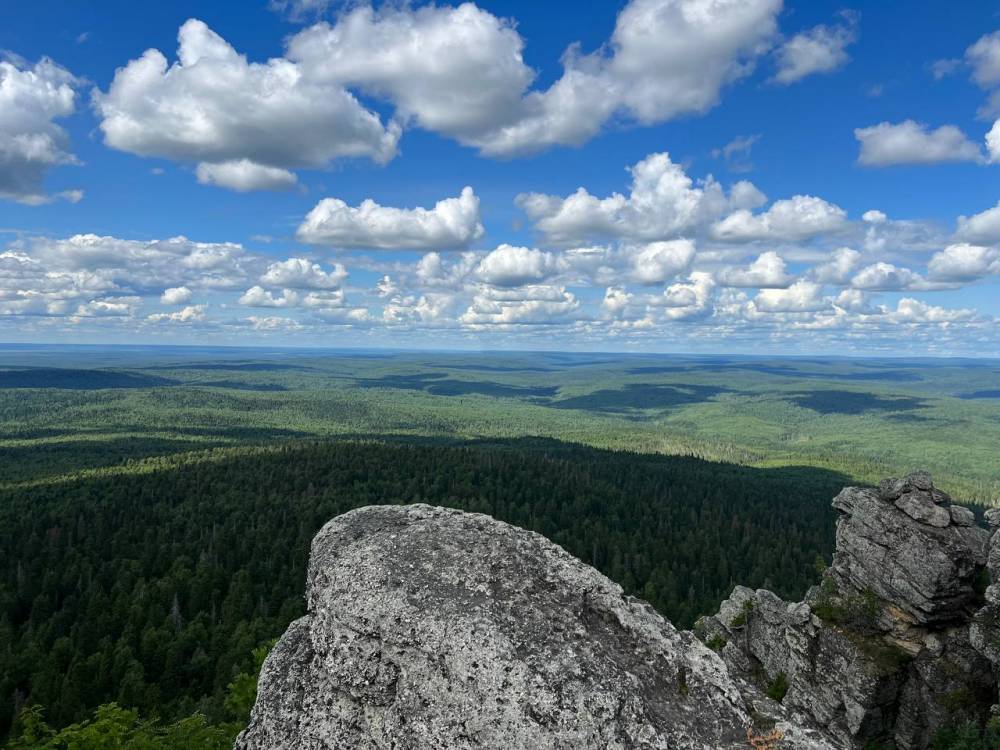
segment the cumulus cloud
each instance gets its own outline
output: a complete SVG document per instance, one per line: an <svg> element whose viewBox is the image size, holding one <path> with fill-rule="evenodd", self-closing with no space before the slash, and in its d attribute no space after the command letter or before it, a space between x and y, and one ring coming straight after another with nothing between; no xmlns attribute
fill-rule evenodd
<svg viewBox="0 0 1000 750"><path fill-rule="evenodd" d="M396 124L383 125L378 115L366 109L345 88L310 80L293 61L277 57L264 63L250 62L203 22L192 18L178 32L178 58L172 65L158 49L149 50L117 71L107 92L95 90L93 99L107 146L138 155L202 163L198 177L204 181L239 189L274 189L276 184L289 185L288 168L321 167L340 157L368 157L383 164L395 155L400 131Z"/></svg>
<svg viewBox="0 0 1000 750"><path fill-rule="evenodd" d="M975 316L975 311L970 309L950 309L932 305L917 299L909 298L903 298L898 301L896 310L886 313L887 319L893 323L910 324L936 323L946 324L969 319Z"/></svg>
<svg viewBox="0 0 1000 750"><path fill-rule="evenodd" d="M45 176L52 167L80 163L70 151L68 134L53 120L71 115L75 109L75 89L80 83L69 71L45 57L34 65L13 56L0 59L0 198L33 205L49 202L54 198L46 193L43 184ZM63 195L72 202L82 196L82 191L70 191Z"/></svg>
<svg viewBox="0 0 1000 750"><path fill-rule="evenodd" d="M218 163L202 163L197 166L196 175L199 183L223 187L242 192L265 190L278 191L291 189L297 184L297 178L295 174L285 169L257 164L246 158Z"/></svg>
<svg viewBox="0 0 1000 750"><path fill-rule="evenodd" d="M632 277L641 284L659 284L671 279L689 268L696 255L695 244L688 239L653 242L635 250L632 260Z"/></svg>
<svg viewBox="0 0 1000 750"><path fill-rule="evenodd" d="M959 216L957 233L960 238L975 243L988 243L1000 242L1000 200L997 205L980 213L969 216Z"/></svg>
<svg viewBox="0 0 1000 750"><path fill-rule="evenodd" d="M775 201L767 211L757 214L745 209L736 211L714 225L711 233L716 239L735 242L763 240L783 240L800 241L823 234L839 231L846 226L846 212L840 207L814 196L797 195L789 199Z"/></svg>
<svg viewBox="0 0 1000 750"><path fill-rule="evenodd" d="M972 281L993 274L1000 274L1000 250L966 243L949 245L943 250L934 254L928 264L928 275L931 280L950 282L959 282Z"/></svg>
<svg viewBox="0 0 1000 750"><path fill-rule="evenodd" d="M177 305L186 303L192 299L192 291L186 286L166 288L160 298L161 303L169 305Z"/></svg>
<svg viewBox="0 0 1000 750"><path fill-rule="evenodd" d="M449 249L466 247L485 233L480 221L479 200L471 187L464 187L459 196L438 201L432 209L421 208L405 209L382 206L370 199L364 201L357 207L351 207L342 200L331 198L323 199L309 213L298 229L297 238L303 242L351 248L406 249Z"/></svg>
<svg viewBox="0 0 1000 750"><path fill-rule="evenodd" d="M932 129L911 119L897 124L886 122L873 126L855 129L854 133L861 146L858 162L867 166L886 166L908 164L929 164L966 161L979 162L983 159L982 150L979 145L969 140L961 130L951 124Z"/></svg>
<svg viewBox="0 0 1000 750"><path fill-rule="evenodd" d="M553 256L549 253L538 250L504 244L487 254L480 262L476 270L477 276L483 281L494 286L507 287L521 286L525 284L542 281L554 270Z"/></svg>
<svg viewBox="0 0 1000 750"><path fill-rule="evenodd" d="M260 278L261 283L269 286L282 287L290 289L337 289L346 279L348 275L346 270L342 264L335 263L330 271L324 271L320 265L303 258L292 257L284 261L272 263Z"/></svg>
<svg viewBox="0 0 1000 750"><path fill-rule="evenodd" d="M298 302L298 295L290 289L283 290L281 296L277 297L269 291L259 285L255 285L242 294L239 300L239 304L247 307L270 308L279 308L295 306Z"/></svg>
<svg viewBox="0 0 1000 750"><path fill-rule="evenodd" d="M762 289L753 300L756 309L765 312L806 312L819 310L829 307L829 303L822 298L822 285L808 280L800 280L795 282L786 289Z"/></svg>
<svg viewBox="0 0 1000 750"><path fill-rule="evenodd" d="M747 268L726 268L721 270L718 275L719 282L730 287L779 288L788 287L793 281L793 277L787 273L785 262L775 251L768 251L761 254Z"/></svg>
<svg viewBox="0 0 1000 750"><path fill-rule="evenodd" d="M663 307L662 315L669 320L683 320L702 317L710 313L712 295L715 288L715 283L710 273L702 272L693 272L686 281L676 283L667 287L661 297L652 301L651 305Z"/></svg>
<svg viewBox="0 0 1000 750"><path fill-rule="evenodd" d="M628 169L633 178L629 196L615 193L605 198L598 198L582 187L566 198L536 193L525 193L517 196L516 201L548 241L557 244L583 243L595 237L651 241L674 238L707 223L733 208L747 208L760 205L767 199L751 183L739 182L727 195L716 181L709 179L697 185L667 153L654 153Z"/></svg>
<svg viewBox="0 0 1000 750"><path fill-rule="evenodd" d="M470 305L459 317L459 322L464 326L475 329L496 327L503 328L514 326L539 325L551 325L572 316L580 309L580 301L562 286L542 285L528 285L513 289L498 289L487 286L474 296Z"/></svg>
<svg viewBox="0 0 1000 750"><path fill-rule="evenodd" d="M851 286L857 289L868 290L897 291L921 286L923 280L918 274L909 269L896 266L882 261L863 267L850 281Z"/></svg>
<svg viewBox="0 0 1000 750"><path fill-rule="evenodd" d="M819 25L795 35L780 46L776 53L778 68L773 80L778 83L787 85L801 80L809 75L832 72L843 66L849 59L847 47L857 40L857 14L847 13L844 23L831 26Z"/></svg>
<svg viewBox="0 0 1000 750"><path fill-rule="evenodd" d="M589 139L616 113L643 124L661 122L680 115L703 112L715 105L724 86L748 74L776 34L780 0L721 0L707 5L699 0L631 0L619 14L611 39L598 51L587 55L575 44L562 55L563 75L546 90L529 89L536 73L523 62L524 42L511 22L496 17L468 2L457 7L360 7L342 15L335 25L319 24L291 38L287 54L312 79L332 85L355 86L395 103L398 117L478 148L484 154L499 156L523 154L558 144L575 146Z"/></svg>
<svg viewBox="0 0 1000 750"><path fill-rule="evenodd" d="M861 261L862 255L858 251L845 247L834 251L830 260L813 268L810 275L815 280L821 283L842 284L847 283Z"/></svg>

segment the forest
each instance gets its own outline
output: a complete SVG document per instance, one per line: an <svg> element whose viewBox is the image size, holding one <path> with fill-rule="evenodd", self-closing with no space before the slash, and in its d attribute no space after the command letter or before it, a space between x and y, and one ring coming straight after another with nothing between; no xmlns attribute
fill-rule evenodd
<svg viewBox="0 0 1000 750"><path fill-rule="evenodd" d="M310 540L327 519L368 504L423 502L481 512L541 533L650 603L681 628L715 609L736 583L769 588L785 598L800 599L833 549L834 515L829 502L841 487L928 467L941 487L980 510L997 502L1000 477L991 448L1000 442L1000 366L987 360L973 367L945 361L751 359L549 354L429 354L359 352L79 349L37 347L14 351L0 372L0 743L16 749L90 747L81 737L120 737L119 745L156 749L228 747L249 713L257 670L268 645L301 613ZM941 747L993 747L978 735L963 746L957 738Z"/></svg>
<svg viewBox="0 0 1000 750"><path fill-rule="evenodd" d="M652 604L681 627L689 627L697 615L712 610L737 582L771 587L784 596L799 596L814 579L814 559L832 552L833 526L829 500L844 482L842 475L815 469L754 469L687 458L616 453L545 441L507 441L456 446L366 442L289 444L274 448L226 449L171 458L149 472L102 476L0 492L0 643L7 644L0 653L0 731L8 732L22 706L39 704L56 727L80 720L97 706L111 701L172 720L198 710L212 722L225 721L225 689L237 674L248 669L253 648L279 635L291 620L302 614L305 571L310 539L325 521L352 508L370 504L426 502L486 513L544 534Z"/></svg>

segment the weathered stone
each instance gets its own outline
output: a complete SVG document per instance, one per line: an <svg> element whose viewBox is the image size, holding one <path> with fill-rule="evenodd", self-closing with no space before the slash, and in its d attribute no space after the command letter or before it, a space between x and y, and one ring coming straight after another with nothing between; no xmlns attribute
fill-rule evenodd
<svg viewBox="0 0 1000 750"><path fill-rule="evenodd" d="M837 549L830 572L840 590L857 592L872 591L879 599L897 606L921 624L945 623L966 617L963 608L975 599L974 582L979 566L984 565L988 535L982 528L951 525L950 512L929 502L921 506L942 512L949 521L944 526L928 524L899 509L900 500L918 496L913 492L904 493L892 504L882 502L875 491L850 487L845 489L834 499L833 506L842 513L837 526Z"/></svg>
<svg viewBox="0 0 1000 750"><path fill-rule="evenodd" d="M939 729L969 721L983 722L996 698L996 681L989 662L1000 666L1000 583L986 589L986 603L970 623L971 611L981 599L977 591L984 566L988 563L996 581L1000 566L1000 533L988 544L988 532L975 526L974 515L934 488L928 475L922 473L897 480L885 480L878 489L846 488L832 502L842 515L838 521L836 553L821 585L809 589L804 602L786 605L771 592L738 588L716 616L700 620L700 626L728 643L721 653L732 674L742 677L747 699L783 673L789 685L781 706L798 724L817 726L843 748L856 748L890 741L903 750L924 750ZM734 610L748 613L738 630L731 626Z"/></svg>
<svg viewBox="0 0 1000 750"><path fill-rule="evenodd" d="M991 508L985 512L985 518L991 530L995 530L1000 527L1000 508Z"/></svg>
<svg viewBox="0 0 1000 750"><path fill-rule="evenodd" d="M689 632L679 632L645 603L623 595L620 588L543 537L479 515L421 505L364 507L330 521L313 541L307 586L308 615L292 624L265 663L251 721L235 745L242 750L304 749L555 748L746 748L750 710L719 657ZM787 731L782 747L827 748L832 746L779 715Z"/></svg>
<svg viewBox="0 0 1000 750"><path fill-rule="evenodd" d="M950 505L949 509L951 520L955 525L971 527L975 525L975 514L970 510L962 506L954 505Z"/></svg>
<svg viewBox="0 0 1000 750"><path fill-rule="evenodd" d="M905 493L895 501L895 506L912 518L917 521L941 528L947 527L951 522L951 515L948 509L935 503L929 493L920 491Z"/></svg>

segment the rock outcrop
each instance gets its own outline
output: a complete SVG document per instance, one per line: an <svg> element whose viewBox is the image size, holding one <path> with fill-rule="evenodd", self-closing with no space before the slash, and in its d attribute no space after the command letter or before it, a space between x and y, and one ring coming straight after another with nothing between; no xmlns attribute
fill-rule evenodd
<svg viewBox="0 0 1000 750"><path fill-rule="evenodd" d="M642 601L624 596L620 588L543 537L479 515L421 505L367 507L329 521L313 542L307 585L308 614L290 626L264 664L250 724L235 743L240 750L333 749L459 750L476 748L535 749L748 748L748 730L783 737L782 748L833 748L818 733L787 723L781 705L770 704L774 724L754 730L755 706L749 705L720 657L689 632L679 631Z"/></svg>
<svg viewBox="0 0 1000 750"><path fill-rule="evenodd" d="M307 583L308 614L290 626L264 664L250 724L237 740L237 750L322 749L399 750L499 748L552 750L704 748L929 748L938 730L1000 714L1000 511L987 512L988 531L921 473L870 488L846 487L832 502L839 512L834 559L802 602L788 603L770 591L737 586L716 615L700 619L693 633L677 630L642 601L624 595L618 586L542 537L484 516L422 505L367 507L336 517L314 538Z"/></svg>
<svg viewBox="0 0 1000 750"><path fill-rule="evenodd" d="M707 642L718 649L749 700L764 690L779 698L793 721L819 728L841 747L860 748L869 743L890 742L900 748L927 748L937 730L970 720L983 723L996 699L996 680L985 654L1000 666L1000 587L995 585L983 592L986 562L996 581L1000 581L1000 541L990 547L988 531L976 526L971 510L951 504L949 497L935 488L928 474L919 473L899 480L887 480L877 489L846 487L832 502L839 513L834 561L802 603L786 603L770 591L737 587L715 616L701 619L696 629Z"/></svg>

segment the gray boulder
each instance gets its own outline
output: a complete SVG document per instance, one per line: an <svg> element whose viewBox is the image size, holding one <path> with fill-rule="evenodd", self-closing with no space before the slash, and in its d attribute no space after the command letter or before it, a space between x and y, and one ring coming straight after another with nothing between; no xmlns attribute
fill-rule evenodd
<svg viewBox="0 0 1000 750"><path fill-rule="evenodd" d="M966 606L972 604L976 596L974 586L977 571L985 564L988 534L984 529L969 525L964 512L955 510L956 523L946 503L950 504L946 496L933 488L925 474L919 474L916 479L892 480L887 492L885 482L880 491L853 487L846 488L833 500L833 506L842 513L837 525L837 551L830 571L841 590L870 591L899 611L899 618L923 625L967 619Z"/></svg>
<svg viewBox="0 0 1000 750"><path fill-rule="evenodd" d="M936 489L926 472L885 481L876 489L845 487L832 504L839 512L834 560L818 586L812 588L801 603L786 603L769 591L737 587L715 616L702 618L695 629L716 646L748 697L786 685L780 708L798 725L816 727L844 748L860 748L889 741L903 749L927 749L939 728L985 719L996 698L995 668L1000 665L1000 583L982 591L984 564L1000 582L1000 535L975 526L974 513L951 503L947 495ZM994 529L1000 526L1000 512L987 515Z"/></svg>
<svg viewBox="0 0 1000 750"><path fill-rule="evenodd" d="M308 614L289 627L265 662L250 724L235 743L240 750L387 749L403 750L495 748L568 749L745 748L752 713L720 657L689 632L678 631L642 601L624 596L620 588L543 537L479 515L422 505L366 507L329 521L313 541L307 585ZM781 747L830 748L819 736L788 723L779 714L777 728L786 736Z"/></svg>

